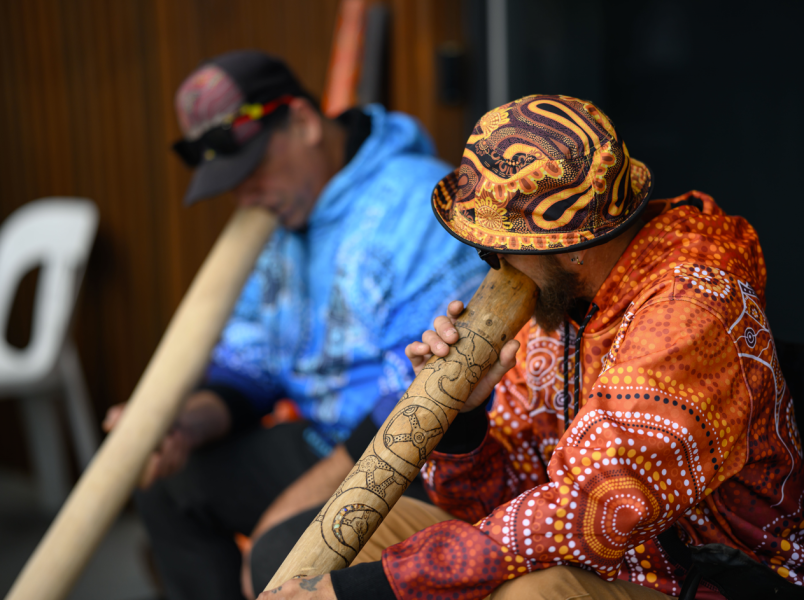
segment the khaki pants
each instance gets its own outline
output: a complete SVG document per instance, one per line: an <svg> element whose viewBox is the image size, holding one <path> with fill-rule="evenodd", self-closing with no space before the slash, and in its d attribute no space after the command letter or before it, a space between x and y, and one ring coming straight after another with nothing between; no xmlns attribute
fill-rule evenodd
<svg viewBox="0 0 804 600"><path fill-rule="evenodd" d="M557 566L529 574L504 583L489 596L487 600L579 600L587 598L597 600L670 600L671 597L649 588L623 581L607 582L590 572L572 567ZM354 561L353 564L380 560L382 551L386 548L404 540L426 527L436 523L455 518L445 511L412 498L402 497Z"/></svg>

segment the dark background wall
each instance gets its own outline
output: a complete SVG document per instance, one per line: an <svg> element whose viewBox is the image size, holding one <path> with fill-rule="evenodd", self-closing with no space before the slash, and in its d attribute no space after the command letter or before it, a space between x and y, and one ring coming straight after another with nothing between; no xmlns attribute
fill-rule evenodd
<svg viewBox="0 0 804 600"><path fill-rule="evenodd" d="M773 332L779 339L804 343L804 322L799 317L804 281L799 277L804 203L801 179L804 161L804 92L802 34L803 2L711 2L668 0L605 2L601 0L508 0L510 87L511 99L534 93L566 94L594 100L614 121L632 155L648 164L655 173L655 197L672 197L694 188L712 195L725 211L745 217L758 231L768 269L767 310Z"/></svg>

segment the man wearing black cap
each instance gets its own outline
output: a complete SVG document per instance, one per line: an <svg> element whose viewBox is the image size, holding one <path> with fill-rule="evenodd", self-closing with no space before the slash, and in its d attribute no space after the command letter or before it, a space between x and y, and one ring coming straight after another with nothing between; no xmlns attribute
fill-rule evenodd
<svg viewBox="0 0 804 600"><path fill-rule="evenodd" d="M430 218L429 197L434 185L450 168L435 158L432 141L413 118L374 106L350 110L334 120L325 118L282 61L258 52L244 51L222 55L201 66L180 86L175 103L183 137L173 148L195 172L185 198L187 204L231 190L240 205L261 206L277 215L280 226L264 249L213 354L203 382L187 400L177 422L149 463L147 488L137 493L137 504L147 526L167 598L239 598L242 556L235 542L235 533L257 536L300 511L314 511L330 497L412 379L412 368L403 353L411 332L425 327L444 307L444 297L469 297L486 271L471 250L451 237ZM283 398L293 399L303 420L263 429L259 421ZM287 532L287 551L312 517L303 518L298 531ZM107 428L115 424L120 408L109 413ZM246 560L243 589L252 587ZM269 572L257 580L258 592L271 576Z"/></svg>

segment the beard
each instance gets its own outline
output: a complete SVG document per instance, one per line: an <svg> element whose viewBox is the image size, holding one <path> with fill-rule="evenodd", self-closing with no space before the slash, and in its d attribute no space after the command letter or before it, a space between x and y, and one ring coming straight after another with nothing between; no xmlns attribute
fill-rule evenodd
<svg viewBox="0 0 804 600"><path fill-rule="evenodd" d="M585 285L581 281L580 276L563 268L556 256L552 255L546 255L543 267L546 283L540 286L535 310L533 315L540 328L549 333L554 332L564 321L568 312L580 303L588 301Z"/></svg>

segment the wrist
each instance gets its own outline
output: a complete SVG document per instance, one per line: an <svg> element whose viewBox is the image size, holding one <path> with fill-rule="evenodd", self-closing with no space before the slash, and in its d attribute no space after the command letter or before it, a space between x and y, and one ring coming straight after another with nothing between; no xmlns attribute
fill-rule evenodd
<svg viewBox="0 0 804 600"><path fill-rule="evenodd" d="M446 454L467 454L473 452L483 443L488 431L488 422L487 405L490 398L470 411L459 413L439 443L435 451Z"/></svg>
<svg viewBox="0 0 804 600"><path fill-rule="evenodd" d="M337 600L356 600L364 598L371 598L375 600L396 600L396 596L385 574L381 561L364 563L330 573L332 587Z"/></svg>

